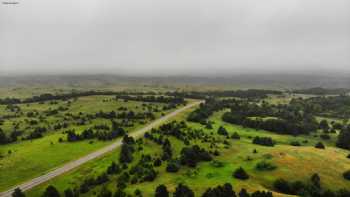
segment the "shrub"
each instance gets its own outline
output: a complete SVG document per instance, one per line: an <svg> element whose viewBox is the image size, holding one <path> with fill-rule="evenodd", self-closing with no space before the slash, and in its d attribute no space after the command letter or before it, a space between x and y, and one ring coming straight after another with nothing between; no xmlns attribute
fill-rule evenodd
<svg viewBox="0 0 350 197"><path fill-rule="evenodd" d="M169 195L169 193L166 186L164 185L159 185L156 189L155 193L155 197L168 197Z"/></svg>
<svg viewBox="0 0 350 197"><path fill-rule="evenodd" d="M231 137L232 139L236 139L239 140L240 139L240 135L236 132L234 132Z"/></svg>
<svg viewBox="0 0 350 197"><path fill-rule="evenodd" d="M244 188L242 188L239 193L239 197L250 197L250 196L246 189Z"/></svg>
<svg viewBox="0 0 350 197"><path fill-rule="evenodd" d="M273 138L267 137L260 137L257 136L253 139L253 143L256 144L266 146L274 146L275 142L271 139Z"/></svg>
<svg viewBox="0 0 350 197"><path fill-rule="evenodd" d="M12 194L12 197L25 197L25 195L20 188L16 188Z"/></svg>
<svg viewBox="0 0 350 197"><path fill-rule="evenodd" d="M325 149L325 147L323 143L322 142L318 142L315 146L315 148L321 149Z"/></svg>
<svg viewBox="0 0 350 197"><path fill-rule="evenodd" d="M181 166L179 161L177 160L172 160L170 161L169 161L167 166L166 169L167 172L175 172L179 171L179 170Z"/></svg>
<svg viewBox="0 0 350 197"><path fill-rule="evenodd" d="M257 191L253 193L252 193L251 197L273 197L273 196L272 192L264 191Z"/></svg>
<svg viewBox="0 0 350 197"><path fill-rule="evenodd" d="M275 180L274 184L274 188L280 192L282 192L280 193L290 194L291 191L290 186L288 182L288 181L285 180L281 178L280 178L276 180Z"/></svg>
<svg viewBox="0 0 350 197"><path fill-rule="evenodd" d="M262 171L269 171L273 170L277 168L278 167L273 164L269 162L265 161L260 161L262 162L258 162L256 165L256 169Z"/></svg>
<svg viewBox="0 0 350 197"><path fill-rule="evenodd" d="M240 168L236 169L233 174L234 177L238 179L244 180L249 179L249 176L241 166Z"/></svg>
<svg viewBox="0 0 350 197"><path fill-rule="evenodd" d="M220 185L214 188L208 188L202 196L203 197L235 197L236 195L231 184L230 183L226 183L222 186Z"/></svg>
<svg viewBox="0 0 350 197"><path fill-rule="evenodd" d="M220 126L218 129L217 133L220 135L228 136L228 132L227 131L224 127Z"/></svg>
<svg viewBox="0 0 350 197"><path fill-rule="evenodd" d="M343 177L348 180L350 180L350 170L347 170L347 171L343 173Z"/></svg>
<svg viewBox="0 0 350 197"><path fill-rule="evenodd" d="M216 167L214 168L219 168L224 166L224 163L220 161L216 160L214 160L211 162L211 166Z"/></svg>
<svg viewBox="0 0 350 197"><path fill-rule="evenodd" d="M51 186L48 186L42 196L43 197L60 197L60 195L56 188L55 187L50 185Z"/></svg>
<svg viewBox="0 0 350 197"><path fill-rule="evenodd" d="M174 191L173 197L194 197L194 193L190 188L185 185L181 184L179 184L176 188L175 193Z"/></svg>
<svg viewBox="0 0 350 197"><path fill-rule="evenodd" d="M295 146L301 146L300 142L296 141L292 141L291 143L290 141L290 145Z"/></svg>

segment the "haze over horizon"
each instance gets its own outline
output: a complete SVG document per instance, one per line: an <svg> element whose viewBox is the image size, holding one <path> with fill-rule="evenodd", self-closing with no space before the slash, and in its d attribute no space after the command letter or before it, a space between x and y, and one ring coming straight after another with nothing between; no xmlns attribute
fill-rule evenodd
<svg viewBox="0 0 350 197"><path fill-rule="evenodd" d="M315 0L268 0L264 1L254 0L224 1L196 0L180 0L176 1L150 0L145 1L129 0L77 0L73 1L67 0L52 1L38 0L19 0L17 5L0 5L0 75L23 74L93 74L152 75L232 75L239 73L271 73L287 72L325 73L329 72L342 73L350 73L350 1L346 0L325 1Z"/></svg>

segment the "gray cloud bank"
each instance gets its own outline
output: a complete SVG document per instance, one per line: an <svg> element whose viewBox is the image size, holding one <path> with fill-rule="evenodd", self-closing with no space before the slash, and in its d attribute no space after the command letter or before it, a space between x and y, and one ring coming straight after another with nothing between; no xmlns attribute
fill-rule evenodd
<svg viewBox="0 0 350 197"><path fill-rule="evenodd" d="M350 71L350 0L344 0L191 0L52 0L20 0L18 5L0 5L0 74L21 73L92 73L157 74L187 74L191 73L212 74L259 71L263 72L276 71L331 70Z"/></svg>

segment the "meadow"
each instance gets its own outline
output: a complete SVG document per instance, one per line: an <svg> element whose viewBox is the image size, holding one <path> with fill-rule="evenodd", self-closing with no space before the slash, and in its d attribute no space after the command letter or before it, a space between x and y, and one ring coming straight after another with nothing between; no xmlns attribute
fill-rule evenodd
<svg viewBox="0 0 350 197"><path fill-rule="evenodd" d="M6 120L1 127L8 135L13 129L14 125L20 125L17 129L23 131L23 136L28 135L30 125L26 119L33 119L38 120L37 126L45 126L49 128L42 138L26 140L19 140L16 142L0 146L0 174L0 190L8 189L12 186L40 175L63 164L78 158L111 143L116 140L106 141L102 141L94 139L75 142L58 142L66 137L64 130L73 129L78 133L94 125L111 125L110 121L100 118L94 119L84 125L71 124L66 128L55 130L52 127L53 125L64 121L64 113L78 114L82 112L85 114L93 114L102 111L106 111L117 110L121 107L134 111L134 113L157 109L157 112L154 112L156 118L160 117L162 113L168 113L171 109L163 111L162 108L166 104L158 103L150 103L145 106L142 102L131 101L125 102L121 100L116 102L111 96L91 96L87 97L81 97L71 102L68 108L65 112L61 112L56 115L47 117L43 122L37 118L29 118L24 115L30 112L34 111L40 114L47 110L67 105L67 101L60 101L53 103L48 102L44 103L37 103L23 104L17 105L20 107L22 115ZM143 121L136 121L125 129L128 131L132 131L145 125L152 120L147 120ZM2 115L10 115L15 113L7 111L3 104L0 109Z"/></svg>
<svg viewBox="0 0 350 197"><path fill-rule="evenodd" d="M234 190L238 192L243 188L252 193L258 190L263 191L272 191L274 196L292 196L276 190L274 183L279 177L289 181L301 181L308 184L312 175L317 173L321 181L322 188L336 191L345 188L350 188L350 181L343 178L343 173L350 168L349 151L336 146L340 129L325 133L329 138L324 138L325 131L319 128L315 131L308 134L301 133L297 135L283 134L260 129L256 129L226 122L222 118L224 114L232 111L227 107L215 109L207 118L207 124L202 124L188 120L189 115L199 107L194 107L163 123L184 122L187 126L187 133L192 131L208 138L211 143L202 138L193 138L188 141L172 135L163 135L170 141L172 152L172 158L180 158L185 148L195 145L209 151L212 156L212 161L200 162L194 167L182 165L179 171L171 173L167 168L171 160L164 160L160 166L152 166L156 173L154 181L140 181L133 183L127 181L123 192L130 195L154 196L155 190L159 185L164 184L171 193L175 192L177 186L181 183L190 187L197 196L203 194L208 188L229 183L233 185ZM114 120L129 133L176 109L168 107L168 103L146 102L118 99L113 96L85 96L73 99L19 104L13 106L0 105L0 113L3 117L7 117L0 127L9 136L14 129L24 131L16 142L0 145L0 190L5 190L15 185L48 172L66 163L113 143L121 137L106 141L95 138L78 140L73 142L68 141L67 130L74 130L78 135L82 135L88 129L98 125L105 125L111 128ZM98 158L88 162L74 169L25 192L26 196L32 197L41 196L48 186L52 185L63 195L66 189L79 189L86 180L93 179L105 173L112 163L120 163L121 149L118 148ZM123 172L132 170L146 155L150 155L152 159L159 158L164 154L163 146L154 140L141 136L132 155L132 161L123 167ZM289 94L272 95L257 101L251 98L250 103L258 102L258 106L263 105L262 100L273 105L287 105L294 98L308 99L315 96L309 95ZM121 175L108 175L108 182L90 187L88 191L79 194L81 196L98 196L103 189L115 192L120 189L117 185ZM138 119L118 118L105 118L111 111L115 111L119 114L130 111L139 114L153 113L153 118L142 117ZM327 116L315 115L315 119L318 125L322 121L345 124L346 120ZM35 127L48 127L41 138L29 139L24 138L30 135ZM252 143L255 137L270 138L275 142L274 146L265 146ZM233 177L233 172L242 166L249 176L248 180L241 180ZM268 163L274 169L266 170L260 170L257 166L262 163ZM249 118L265 121L278 118L272 116L262 117L253 117ZM67 123L68 127L55 129L57 123ZM230 99L244 100L246 98L221 97L231 103ZM326 149L314 148L317 143L322 143ZM218 132L223 127L228 133L223 135ZM33 112L40 114L33 117L27 114ZM31 124L31 120L36 120L35 125ZM186 99L189 103L196 100ZM230 136L238 135L239 139ZM60 109L51 115L55 109ZM157 138L163 134L156 134Z"/></svg>
<svg viewBox="0 0 350 197"><path fill-rule="evenodd" d="M208 133L215 132L221 126L225 127L230 134L236 132L241 136L241 140L231 140L229 146L220 145L220 155L213 158L215 162L207 162L199 163L196 168L184 167L180 169L177 173L172 173L166 172L165 165L157 167L158 176L153 182L148 182L133 184L126 188L126 193L133 194L137 189L142 191L143 196L153 196L156 187L161 184L165 184L170 192L174 192L176 187L179 183L183 183L189 186L197 194L203 193L207 188L229 182L233 185L236 192L245 187L248 191L253 192L257 190L273 190L273 182L277 177L284 178L288 180L308 180L311 175L316 172L320 175L323 186L334 190L350 187L350 182L342 179L342 172L350 167L350 160L345 157L349 152L338 148L334 148L335 136L330 140L324 140L318 137L312 136L299 136L295 137L288 135L279 135L267 131L244 128L240 126L226 123L221 120L221 116L225 111L221 111L214 114L210 119L213 123L213 129L208 129L197 123L186 123L192 128L201 129ZM41 194L48 185L53 185L61 192L68 188L73 188L77 186L81 183L83 178L96 176L104 172L112 161L118 162L120 151L116 150L102 158L88 163L71 172L50 181L28 192L28 196L37 196ZM161 155L161 146L151 141L146 139L142 151L134 154L135 159L129 166L136 165L142 154ZM251 136L269 136L278 142L274 147L268 147L252 144L251 140ZM240 166L244 167L251 178L248 180L238 180L232 177L232 172ZM107 184L94 188L82 196L91 196L97 194L102 187L106 187L115 192L116 188L114 181L115 177ZM256 169L256 164L262 161L270 162L278 167L272 171L260 171ZM186 146L183 142L173 137L169 137L175 153L175 155L179 155L182 148ZM328 145L325 150L315 149L314 144L320 141ZM307 141L299 147L291 146L289 142L296 141ZM175 120L179 121L185 120L190 111L178 116ZM191 142L208 148L208 146L198 141ZM288 195L274 192L274 196L290 196ZM222 164L219 166L215 165L216 161ZM252 153L255 149L258 153Z"/></svg>

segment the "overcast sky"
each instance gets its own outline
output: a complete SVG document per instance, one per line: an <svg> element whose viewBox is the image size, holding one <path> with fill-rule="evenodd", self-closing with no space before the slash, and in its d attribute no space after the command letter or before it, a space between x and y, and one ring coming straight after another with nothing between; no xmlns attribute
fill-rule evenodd
<svg viewBox="0 0 350 197"><path fill-rule="evenodd" d="M350 0L17 0L18 4L6 4L15 0L1 0L0 11L0 74L23 73L90 73L141 74L184 74L197 73L210 74L248 72L252 70L264 71L311 70L333 69L350 71Z"/></svg>

